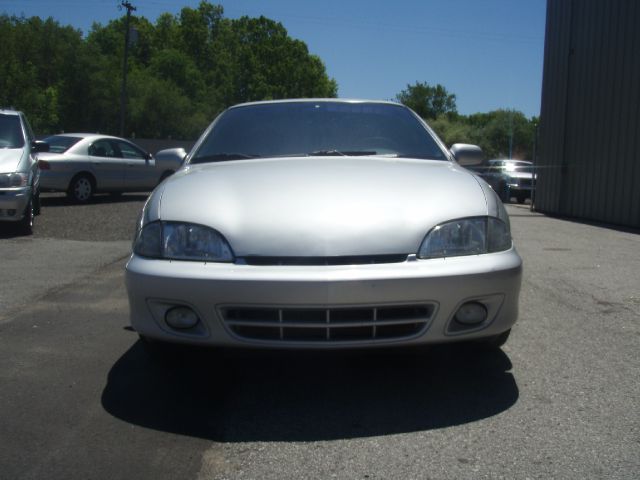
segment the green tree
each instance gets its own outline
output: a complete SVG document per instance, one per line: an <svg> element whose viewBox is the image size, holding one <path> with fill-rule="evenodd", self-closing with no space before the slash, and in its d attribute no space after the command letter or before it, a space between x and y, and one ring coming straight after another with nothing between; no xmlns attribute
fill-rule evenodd
<svg viewBox="0 0 640 480"><path fill-rule="evenodd" d="M500 109L491 112L475 114L468 117L467 122L476 131L480 133L483 148L488 158L507 158L510 153L512 158L531 158L533 145L533 138L535 126L532 120L527 119L523 113L515 110Z"/></svg>
<svg viewBox="0 0 640 480"><path fill-rule="evenodd" d="M127 134L181 138L195 138L221 110L233 104L248 101L300 97L332 97L337 95L337 82L327 76L325 67L319 57L310 54L305 43L290 37L282 24L264 17L232 19L224 18L222 7L202 0L196 8L184 7L178 15L161 14L154 24L143 17L132 16L129 23L138 33L136 42L129 46L129 65ZM119 132L119 104L125 31L124 17L105 24L94 23L85 39L79 30L61 26L51 19L9 17L0 14L0 41L4 53L0 58L0 101L2 105L12 105L25 111L38 132L80 131Z"/></svg>
<svg viewBox="0 0 640 480"><path fill-rule="evenodd" d="M3 49L0 62L0 106L12 106L27 112L32 124L37 131L49 131L59 129L68 112L72 112L74 107L70 98L74 98L73 92L70 88L77 64L77 52L82 49L81 32L70 27L62 27L51 18L44 20L37 17L28 18L0 15L0 43Z"/></svg>
<svg viewBox="0 0 640 480"><path fill-rule="evenodd" d="M533 139L537 118L527 119L523 113L515 110L497 110L487 113L478 113L467 116L459 115L441 115L429 124L449 147L455 143L467 143L476 144L482 148L486 158L508 158L511 149L511 157L521 159L532 159Z"/></svg>
<svg viewBox="0 0 640 480"><path fill-rule="evenodd" d="M413 85L409 85L396 96L397 101L407 106L413 110L424 119L434 119L443 114L454 114L457 112L456 107L456 96L448 92L445 87L439 84L432 86L425 82L417 82Z"/></svg>

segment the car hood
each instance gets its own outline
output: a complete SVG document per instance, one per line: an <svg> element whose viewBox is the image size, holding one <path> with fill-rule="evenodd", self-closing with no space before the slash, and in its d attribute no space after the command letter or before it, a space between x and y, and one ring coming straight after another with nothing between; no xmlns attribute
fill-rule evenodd
<svg viewBox="0 0 640 480"><path fill-rule="evenodd" d="M533 175L531 172L527 172L509 171L505 174L512 178L525 179L531 179Z"/></svg>
<svg viewBox="0 0 640 480"><path fill-rule="evenodd" d="M10 149L6 148L0 148L0 173L7 173L19 171L18 170L24 152L24 148L14 148Z"/></svg>
<svg viewBox="0 0 640 480"><path fill-rule="evenodd" d="M462 168L450 162L372 157L303 157L235 161L189 166L168 179L150 201L146 220L183 221L206 225L215 229L225 236L237 256L257 255L272 256L329 256L416 253L426 233L438 223L458 218L484 215L488 213L484 190L474 176Z"/></svg>

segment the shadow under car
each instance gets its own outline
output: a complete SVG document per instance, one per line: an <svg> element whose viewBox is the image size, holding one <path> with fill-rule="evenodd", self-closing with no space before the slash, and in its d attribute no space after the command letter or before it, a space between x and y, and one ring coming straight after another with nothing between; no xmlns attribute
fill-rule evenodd
<svg viewBox="0 0 640 480"><path fill-rule="evenodd" d="M502 350L480 350L467 345L439 346L425 350L341 351L322 352L185 349L181 348L159 359L150 355L139 340L112 366L102 397L102 404L106 411L121 420L152 429L226 442L275 441L317 441L375 436L429 430L467 423L499 414L514 405L519 395L510 360Z"/></svg>

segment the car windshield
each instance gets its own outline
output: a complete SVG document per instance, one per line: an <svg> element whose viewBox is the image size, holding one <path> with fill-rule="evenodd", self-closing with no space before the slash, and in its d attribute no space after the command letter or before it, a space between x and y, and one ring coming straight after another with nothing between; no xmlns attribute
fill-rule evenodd
<svg viewBox="0 0 640 480"><path fill-rule="evenodd" d="M19 118L17 115L0 115L0 148L22 148L24 145L24 140L21 126Z"/></svg>
<svg viewBox="0 0 640 480"><path fill-rule="evenodd" d="M56 153L62 153L66 151L81 140L81 137L59 136L50 136L44 140L49 146L49 152Z"/></svg>
<svg viewBox="0 0 640 480"><path fill-rule="evenodd" d="M248 105L227 110L217 119L213 127L195 153L189 163L199 163L265 157L288 156L349 156L382 155L439 160L447 160L446 155L435 140L410 110L400 105L359 102L324 102L290 102Z"/></svg>

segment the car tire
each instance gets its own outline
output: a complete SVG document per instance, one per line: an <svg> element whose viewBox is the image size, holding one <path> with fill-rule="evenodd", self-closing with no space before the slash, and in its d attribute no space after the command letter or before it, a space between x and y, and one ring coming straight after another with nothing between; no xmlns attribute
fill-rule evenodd
<svg viewBox="0 0 640 480"><path fill-rule="evenodd" d="M511 333L511 329L508 330L497 335L485 338L479 341L482 346L486 348L495 349L502 347L507 341Z"/></svg>
<svg viewBox="0 0 640 480"><path fill-rule="evenodd" d="M510 201L511 195L509 186L505 183L504 183L500 185L499 192L499 196L503 203L509 203Z"/></svg>
<svg viewBox="0 0 640 480"><path fill-rule="evenodd" d="M165 358L169 358L180 350L181 345L156 340L139 334L139 340L145 352L150 356L158 359Z"/></svg>
<svg viewBox="0 0 640 480"><path fill-rule="evenodd" d="M518 194L516 197L518 203L520 204L524 204L527 197L526 195L522 194Z"/></svg>
<svg viewBox="0 0 640 480"><path fill-rule="evenodd" d="M33 199L29 201L27 206L22 220L17 223L18 231L21 235L33 235L34 210L34 204Z"/></svg>
<svg viewBox="0 0 640 480"><path fill-rule="evenodd" d="M203 346L185 345L180 343L166 342L162 340L157 340L138 334L142 350L151 361L160 365L174 366L179 363L185 361L190 362L199 355L204 354L210 358L220 353L219 349Z"/></svg>
<svg viewBox="0 0 640 480"><path fill-rule="evenodd" d="M92 178L86 174L81 174L76 176L71 181L67 193L68 197L75 203L88 203L95 191L95 184Z"/></svg>
<svg viewBox="0 0 640 480"><path fill-rule="evenodd" d="M37 191L33 198L33 208L34 216L40 215L41 213L41 204L40 191Z"/></svg>

